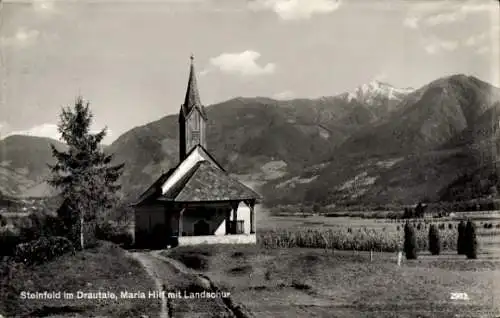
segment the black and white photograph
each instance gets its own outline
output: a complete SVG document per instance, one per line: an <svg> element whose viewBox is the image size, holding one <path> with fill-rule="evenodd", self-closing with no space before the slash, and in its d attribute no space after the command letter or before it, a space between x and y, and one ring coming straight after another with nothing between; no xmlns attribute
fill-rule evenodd
<svg viewBox="0 0 500 318"><path fill-rule="evenodd" d="M50 317L227 318L357 317L500 318L500 4L489 0L0 0L0 318Z"/></svg>

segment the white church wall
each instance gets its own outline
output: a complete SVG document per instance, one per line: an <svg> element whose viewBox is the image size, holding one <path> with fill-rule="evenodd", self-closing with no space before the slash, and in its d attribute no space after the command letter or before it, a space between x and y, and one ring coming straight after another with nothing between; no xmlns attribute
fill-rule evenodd
<svg viewBox="0 0 500 318"><path fill-rule="evenodd" d="M243 220L244 226L244 234L250 234L250 228L251 230L250 221L250 208L246 205L244 203L240 203L238 207L237 214L237 220ZM217 235L225 235L226 227L225 223L225 219L223 216L222 222L215 232L214 234ZM233 221L233 213L231 210L230 216L230 220Z"/></svg>
<svg viewBox="0 0 500 318"><path fill-rule="evenodd" d="M246 204L242 203L240 203L237 212L237 216L238 220L243 220L244 222L243 227L244 225L244 234L250 234L250 209ZM232 212L231 215L231 220L233 220L232 217Z"/></svg>
<svg viewBox="0 0 500 318"><path fill-rule="evenodd" d="M220 236L216 235L208 236L187 236L179 238L179 245L182 246L196 245L205 244L256 244L257 240L256 238L256 234L243 234L241 235L230 235Z"/></svg>

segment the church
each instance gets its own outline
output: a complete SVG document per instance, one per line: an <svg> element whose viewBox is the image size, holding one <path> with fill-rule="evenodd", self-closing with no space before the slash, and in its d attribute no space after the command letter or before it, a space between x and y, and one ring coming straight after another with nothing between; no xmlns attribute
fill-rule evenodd
<svg viewBox="0 0 500 318"><path fill-rule="evenodd" d="M179 164L160 176L139 198L133 205L135 213L135 246L142 248L164 248L168 246L224 243L233 244L249 244L256 243L256 231L255 206L261 196L228 174L207 150L207 111L201 103L197 85L193 56L191 56L191 61L187 89L184 102L181 106L179 114Z"/></svg>

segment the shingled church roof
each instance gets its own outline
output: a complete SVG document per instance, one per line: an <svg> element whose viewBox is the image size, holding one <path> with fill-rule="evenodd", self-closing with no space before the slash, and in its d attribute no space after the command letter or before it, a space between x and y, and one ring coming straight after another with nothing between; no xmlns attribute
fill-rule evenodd
<svg viewBox="0 0 500 318"><path fill-rule="evenodd" d="M169 190L159 198L159 200L179 202L197 202L220 201L245 200L258 200L261 196L248 187L238 181L225 172L219 169L208 161L200 161Z"/></svg>
<svg viewBox="0 0 500 318"><path fill-rule="evenodd" d="M139 198L132 206L137 206L156 201L185 202L229 201L238 200L260 200L261 196L257 193L234 178L230 176L202 146L199 145L192 149L185 160L159 177ZM173 182L166 192L162 194L162 189L168 182ZM184 163L191 167L182 172ZM191 164L187 163L190 161L194 163Z"/></svg>

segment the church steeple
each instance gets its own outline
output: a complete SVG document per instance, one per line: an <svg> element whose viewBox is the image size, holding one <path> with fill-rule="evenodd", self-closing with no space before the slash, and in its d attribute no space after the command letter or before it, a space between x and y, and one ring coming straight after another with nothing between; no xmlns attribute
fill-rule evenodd
<svg viewBox="0 0 500 318"><path fill-rule="evenodd" d="M207 116L204 107L201 103L198 89L194 64L194 56L190 55L190 68L187 88L185 96L184 103L181 107L179 118L179 149L180 161L183 161L190 150L198 145L200 145L206 148L206 132L205 132Z"/></svg>
<svg viewBox="0 0 500 318"><path fill-rule="evenodd" d="M190 59L191 60L190 67L187 90L186 91L183 107L183 110L186 116L190 112L193 107L197 106L201 106L201 103L197 83L195 70L194 65L194 56L195 55L191 54Z"/></svg>

